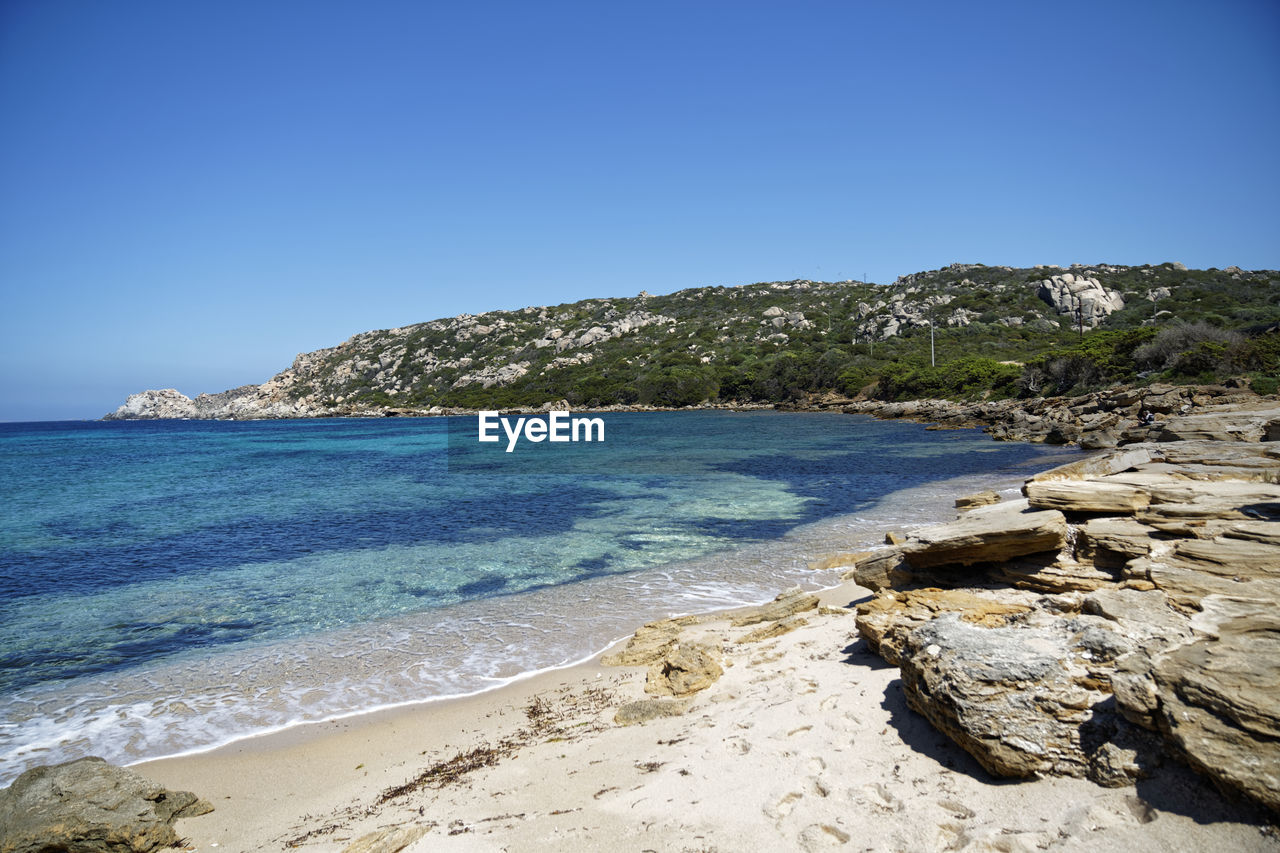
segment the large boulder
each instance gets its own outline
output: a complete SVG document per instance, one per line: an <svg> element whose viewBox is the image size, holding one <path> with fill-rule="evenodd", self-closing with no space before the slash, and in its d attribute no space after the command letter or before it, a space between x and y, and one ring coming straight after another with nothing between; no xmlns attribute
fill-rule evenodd
<svg viewBox="0 0 1280 853"><path fill-rule="evenodd" d="M212 806L189 792L169 790L127 769L110 765L100 758L89 757L57 765L32 768L20 775L11 786L0 792L0 853L144 853L175 845L180 839L173 826L174 820L212 812Z"/></svg>
<svg viewBox="0 0 1280 853"><path fill-rule="evenodd" d="M904 692L909 706L958 743L995 776L1023 778L1041 774L1086 776L1106 785L1126 784L1143 774L1142 759L1134 746L1145 738L1117 713L1095 670L1097 665L1131 649L1125 640L1096 618L1058 619L1000 628L986 628L966 623L957 613L944 613L906 636L900 663Z"/></svg>

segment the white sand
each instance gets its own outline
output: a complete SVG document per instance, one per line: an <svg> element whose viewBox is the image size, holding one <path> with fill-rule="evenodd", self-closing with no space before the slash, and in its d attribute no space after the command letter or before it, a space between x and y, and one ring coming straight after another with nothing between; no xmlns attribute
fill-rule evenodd
<svg viewBox="0 0 1280 853"><path fill-rule="evenodd" d="M617 705L643 697L644 669L601 667L597 662L543 675L479 696L301 727L194 756L144 763L137 770L171 787L195 791L212 802L217 811L178 823L193 850L208 851L281 850L291 841L307 851L338 851L367 833L394 826L429 828L408 851L462 851L1111 850L1280 850L1280 843L1247 807L1232 804L1177 764L1135 788L1103 789L1083 780L1053 778L1020 783L994 779L905 705L895 668L887 666L856 641L853 614L814 614L805 627L774 640L741 646L732 641L750 631L719 620L686 629L686 638L704 637L726 649L725 677L694 697L687 714L623 728L611 722ZM439 787L425 786L378 805L380 793L455 755L515 737L498 761ZM850 584L823 595L830 604L845 605L867 593ZM535 732L527 709L537 696L554 719Z"/></svg>

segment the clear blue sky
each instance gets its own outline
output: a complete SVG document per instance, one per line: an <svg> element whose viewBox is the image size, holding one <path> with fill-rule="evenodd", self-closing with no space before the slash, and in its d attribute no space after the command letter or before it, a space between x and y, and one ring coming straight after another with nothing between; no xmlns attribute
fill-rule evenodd
<svg viewBox="0 0 1280 853"><path fill-rule="evenodd" d="M800 277L881 280L958 261L1006 264L1181 261L1195 267L1280 268L1280 5L1273 0L1036 3L878 2L487 2L260 0L0 0L0 421L98 417L138 389L174 387L190 395L266 380L300 352L336 344L354 333L451 315L607 296Z"/></svg>

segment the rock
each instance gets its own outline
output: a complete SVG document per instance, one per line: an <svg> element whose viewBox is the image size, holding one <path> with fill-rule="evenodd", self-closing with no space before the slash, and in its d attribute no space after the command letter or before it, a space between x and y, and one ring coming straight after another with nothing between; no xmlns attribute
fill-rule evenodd
<svg viewBox="0 0 1280 853"><path fill-rule="evenodd" d="M1085 481L1053 480L1027 483L1024 489L1031 507L1075 512L1096 513L1130 513L1146 508L1150 502L1150 497L1145 490L1131 485L1094 479Z"/></svg>
<svg viewBox="0 0 1280 853"><path fill-rule="evenodd" d="M1151 503L1146 510L1135 514L1138 520L1149 524L1166 519L1241 519L1280 520L1280 486L1265 483L1234 481L1183 483L1172 481L1150 487Z"/></svg>
<svg viewBox="0 0 1280 853"><path fill-rule="evenodd" d="M1078 444L1082 449L1089 450L1106 449L1116 447L1120 441L1121 433L1120 428L1104 427L1083 431L1078 440Z"/></svg>
<svg viewBox="0 0 1280 853"><path fill-rule="evenodd" d="M860 586L875 591L890 589L911 583L915 579L900 548L891 548L879 552L875 552L857 562L853 570L842 575L843 580L852 580Z"/></svg>
<svg viewBox="0 0 1280 853"><path fill-rule="evenodd" d="M384 829L367 834L343 849L342 853L398 853L423 837L430 831L430 826L404 826Z"/></svg>
<svg viewBox="0 0 1280 853"><path fill-rule="evenodd" d="M1000 495L996 492L992 490L987 490L956 499L954 504L957 509L964 511L977 507L998 503L1001 499Z"/></svg>
<svg viewBox="0 0 1280 853"><path fill-rule="evenodd" d="M915 569L954 564L969 565L982 562L996 562L1035 553L1058 550L1065 544L1067 532L1065 517L1057 510L1032 510L1025 499L974 509L957 521L915 531L902 550L908 564Z"/></svg>
<svg viewBox="0 0 1280 853"><path fill-rule="evenodd" d="M1077 591L1091 591L1119 584L1123 579L1114 572L1099 568L1091 564L1049 554L1001 562L997 568L999 576L1017 588L1034 590L1049 593L1061 593Z"/></svg>
<svg viewBox="0 0 1280 853"><path fill-rule="evenodd" d="M859 633L873 650L891 664L899 665L906 635L942 613L956 613L964 622L989 627L1008 625L1015 617L1027 614L1034 609L1036 596L1020 592L977 590L949 590L926 588L899 592L881 593L857 606L856 624Z"/></svg>
<svg viewBox="0 0 1280 853"><path fill-rule="evenodd" d="M1069 273L1055 276L1041 281L1036 294L1051 306L1059 314L1070 318L1072 328L1082 324L1085 328L1093 328L1112 313L1124 307L1124 299L1119 292L1105 288L1096 278L1077 277Z"/></svg>
<svg viewBox="0 0 1280 853"><path fill-rule="evenodd" d="M1188 440L1243 441L1251 442L1280 440L1280 405L1272 404L1259 406L1218 406L1209 411L1189 414L1171 418L1163 423L1159 435L1159 440L1168 442Z"/></svg>
<svg viewBox="0 0 1280 853"><path fill-rule="evenodd" d="M906 537L894 531L890 531L885 534L884 543L890 545L896 545L894 546L905 544L906 540Z"/></svg>
<svg viewBox="0 0 1280 853"><path fill-rule="evenodd" d="M1280 601L1280 577L1265 570L1256 571L1249 565L1225 566L1212 562L1191 561L1170 557L1160 558L1143 558L1134 560L1127 570L1132 576L1149 580L1157 588L1165 592L1174 604L1188 611L1198 609L1202 601L1210 596L1224 596L1240 600L1262 603Z"/></svg>
<svg viewBox="0 0 1280 853"><path fill-rule="evenodd" d="M645 693L682 697L707 688L724 674L716 653L710 646L692 643L679 645L667 652L663 659L650 665L646 680Z"/></svg>
<svg viewBox="0 0 1280 853"><path fill-rule="evenodd" d="M624 704L617 711L614 718L615 723L622 726L639 724L653 719L683 715L689 706L686 701L655 699L643 699Z"/></svg>
<svg viewBox="0 0 1280 853"><path fill-rule="evenodd" d="M57 765L30 768L0 793L0 851L7 853L99 853L126 853L157 850L177 844L180 839L172 824L176 819L196 816L213 811L210 805L189 792L169 790L129 770L107 764L103 759L89 757Z"/></svg>
<svg viewBox="0 0 1280 853"><path fill-rule="evenodd" d="M1114 474L1152 461L1152 450L1146 446L1134 446L1055 467L1032 476L1028 482L1033 483L1061 480L1081 480Z"/></svg>
<svg viewBox="0 0 1280 853"><path fill-rule="evenodd" d="M735 642L741 644L759 642L781 636L807 624L807 620L799 616L793 616L770 622L738 638Z"/></svg>
<svg viewBox="0 0 1280 853"><path fill-rule="evenodd" d="M736 613L731 620L732 627L741 627L767 621L779 620L795 614L816 608L819 603L818 597L804 592L800 587L794 587L779 594L774 601Z"/></svg>
<svg viewBox="0 0 1280 853"><path fill-rule="evenodd" d="M1243 793L1276 812L1280 812L1280 660L1280 621L1274 612L1274 600L1220 627L1221 636L1185 645L1161 656L1154 666L1154 679L1158 689L1160 724L1194 767L1224 786Z"/></svg>
<svg viewBox="0 0 1280 853"><path fill-rule="evenodd" d="M1078 557L1089 561L1096 567L1121 568L1133 559L1148 556L1158 540L1159 530L1129 518L1092 518L1077 527L1076 547Z"/></svg>
<svg viewBox="0 0 1280 853"><path fill-rule="evenodd" d="M148 390L128 396L125 403L109 414L104 416L103 420L186 418L198 417L193 400L175 389Z"/></svg>
<svg viewBox="0 0 1280 853"><path fill-rule="evenodd" d="M620 652L604 655L601 659L601 664L609 666L635 666L651 664L663 658L674 645L683 627L680 623L674 620L660 620L643 625Z"/></svg>
<svg viewBox="0 0 1280 853"><path fill-rule="evenodd" d="M816 571L827 570L841 567L852 566L871 555L873 552L839 552L831 554L824 555L808 562L808 569Z"/></svg>
<svg viewBox="0 0 1280 853"><path fill-rule="evenodd" d="M1021 778L1042 774L1102 777L1114 785L1115 759L1112 750L1098 750L1122 731L1126 739L1140 738L1109 704L1109 698L1090 676L1084 653L1106 647L1106 642L1084 636L1092 629L1101 638L1111 632L1097 625L1079 626L1068 620L1054 619L1043 625L983 629L963 622L957 614L944 614L911 632L906 638L900 664L907 704L958 743L994 775Z"/></svg>

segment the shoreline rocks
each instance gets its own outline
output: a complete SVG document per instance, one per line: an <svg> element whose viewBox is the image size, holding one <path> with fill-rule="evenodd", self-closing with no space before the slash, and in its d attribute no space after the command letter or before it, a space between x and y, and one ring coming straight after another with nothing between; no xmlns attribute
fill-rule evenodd
<svg viewBox="0 0 1280 853"><path fill-rule="evenodd" d="M0 790L0 850L4 853L47 853L52 850L73 853L144 853L177 845L180 839L172 824L175 820L213 812L213 807L190 792L168 790L127 769L110 765L100 758L89 757L53 766L35 767L24 772L7 788Z"/></svg>
<svg viewBox="0 0 1280 853"><path fill-rule="evenodd" d="M1280 445L1254 441L1197 441L1137 444L1036 475L1024 486L1025 500L971 509L954 522L915 532L903 543L860 560L848 576L875 593L858 605L857 630L874 652L901 669L907 703L997 776L1022 777L1042 774L1084 776L1104 785L1129 784L1167 755L1181 759L1220 786L1280 813L1280 548Z"/></svg>

